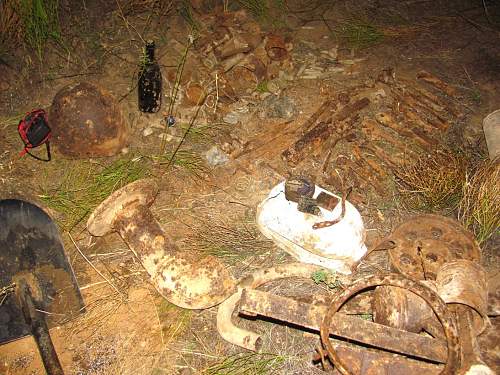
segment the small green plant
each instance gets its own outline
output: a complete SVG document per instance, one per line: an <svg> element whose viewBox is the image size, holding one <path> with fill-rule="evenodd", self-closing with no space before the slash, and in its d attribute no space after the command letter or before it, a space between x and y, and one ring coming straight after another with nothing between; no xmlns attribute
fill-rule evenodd
<svg viewBox="0 0 500 375"><path fill-rule="evenodd" d="M368 321L373 321L373 314L369 313L364 313L362 314L356 314L362 319Z"/></svg>
<svg viewBox="0 0 500 375"><path fill-rule="evenodd" d="M335 272L332 272L328 270L324 269L316 271L311 275L312 280L317 284L324 284L329 289L336 289L343 286L342 285L342 284Z"/></svg>
<svg viewBox="0 0 500 375"><path fill-rule="evenodd" d="M192 314L192 310L183 309L167 301L162 297L157 307L158 318L160 322L162 331L163 339L165 343L170 342L178 337L183 335L191 323Z"/></svg>
<svg viewBox="0 0 500 375"><path fill-rule="evenodd" d="M264 80L260 82L259 82L256 88L256 91L260 93L264 93L269 91L268 88L268 81Z"/></svg>
<svg viewBox="0 0 500 375"><path fill-rule="evenodd" d="M190 27L191 31L194 35L198 33L200 29L200 25L199 23L195 18L193 14L193 10L191 5L189 1L185 0L183 0L181 4L180 13L180 14L188 24Z"/></svg>
<svg viewBox="0 0 500 375"><path fill-rule="evenodd" d="M470 95L471 100L477 104L480 104L482 100L481 92L478 90L476 89L472 91Z"/></svg>
<svg viewBox="0 0 500 375"><path fill-rule="evenodd" d="M275 373L283 364L285 360L284 356L268 353L242 353L240 354L232 355L213 365L212 365L203 372L204 375L262 375Z"/></svg>

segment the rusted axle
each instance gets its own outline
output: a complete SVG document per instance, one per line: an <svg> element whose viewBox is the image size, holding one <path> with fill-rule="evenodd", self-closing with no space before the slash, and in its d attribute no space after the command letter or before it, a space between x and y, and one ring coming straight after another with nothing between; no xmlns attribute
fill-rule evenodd
<svg viewBox="0 0 500 375"><path fill-rule="evenodd" d="M335 328L331 335L362 343L378 348L440 363L446 362L447 354L446 342L444 340L434 339L427 337L363 320L359 318L341 313L336 313L332 324ZM242 294L239 310L241 314L252 316L259 315L294 324L306 328L318 331L329 307L322 305L315 305L297 301L292 299L257 290L245 289Z"/></svg>

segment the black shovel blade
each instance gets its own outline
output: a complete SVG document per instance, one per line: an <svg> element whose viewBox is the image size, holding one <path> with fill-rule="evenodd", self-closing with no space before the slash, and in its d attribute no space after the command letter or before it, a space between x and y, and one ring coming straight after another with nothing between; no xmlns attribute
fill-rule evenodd
<svg viewBox="0 0 500 375"><path fill-rule="evenodd" d="M0 201L0 287L5 287L16 284L16 280L25 280L31 291L36 309L45 313L46 320L49 328L59 325L75 317L78 313L83 312L83 301L72 269L66 257L57 227L48 215L36 205L20 200L9 199ZM31 334L31 330L24 320L15 292L6 296L0 307L0 344Z"/></svg>

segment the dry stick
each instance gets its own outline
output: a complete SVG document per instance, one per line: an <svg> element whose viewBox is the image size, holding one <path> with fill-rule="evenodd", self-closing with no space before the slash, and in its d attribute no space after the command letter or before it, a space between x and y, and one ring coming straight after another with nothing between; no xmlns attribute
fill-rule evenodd
<svg viewBox="0 0 500 375"><path fill-rule="evenodd" d="M114 290L120 294L124 294L119 290L117 288L111 281L107 279L105 275L100 272L93 264L83 253L78 246L74 240L71 234L68 231L68 235L70 239L74 245L76 249L88 264L106 281Z"/></svg>
<svg viewBox="0 0 500 375"><path fill-rule="evenodd" d="M188 40L188 43L186 47L183 55L177 69L174 84L171 91L169 107L167 112L167 116L172 115L173 117L173 110L179 89L184 68L186 62L189 49L191 45L191 40ZM164 155L166 144L166 130L163 135L160 147L160 155ZM198 105L200 102L198 100ZM181 139L181 144L183 141ZM197 110L196 116L198 112Z"/></svg>
<svg viewBox="0 0 500 375"><path fill-rule="evenodd" d="M203 107L205 101L209 94L210 93L205 93L205 95L204 96L199 98L197 105L198 106L196 111L190 122L190 123L184 134L173 153L162 175L164 175L172 164L175 157L180 148L184 142L187 136L194 124L201 108Z"/></svg>

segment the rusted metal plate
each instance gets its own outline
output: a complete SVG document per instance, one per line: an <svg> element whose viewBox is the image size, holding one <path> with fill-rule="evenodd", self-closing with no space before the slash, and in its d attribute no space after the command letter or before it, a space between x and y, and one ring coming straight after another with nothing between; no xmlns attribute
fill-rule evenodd
<svg viewBox="0 0 500 375"><path fill-rule="evenodd" d="M435 280L438 271L444 263L452 260L461 259L476 261L480 260L480 249L472 234L461 226L458 221L439 215L426 214L413 217L406 221L396 228L387 239L395 244L389 251L391 264L401 273L417 280Z"/></svg>
<svg viewBox="0 0 500 375"><path fill-rule="evenodd" d="M118 153L127 145L129 128L116 100L108 91L89 83L83 82L64 87L55 95L49 114L49 122L53 132L52 140L62 154L78 158L104 156L111 156Z"/></svg>
<svg viewBox="0 0 500 375"><path fill-rule="evenodd" d="M333 324L335 328L333 336L347 339L390 351L442 363L446 362L447 356L447 346L443 340L434 339L374 323L358 318L340 313L334 316ZM275 319L318 331L328 309L327 306L315 305L299 302L289 298L274 295L269 293L251 289L244 289L240 303L240 313L252 316L259 315Z"/></svg>

